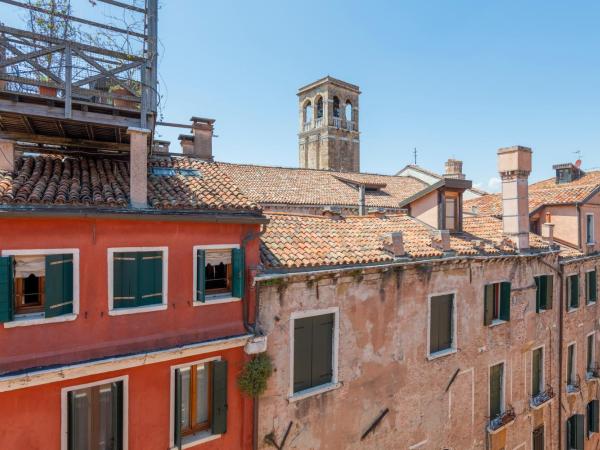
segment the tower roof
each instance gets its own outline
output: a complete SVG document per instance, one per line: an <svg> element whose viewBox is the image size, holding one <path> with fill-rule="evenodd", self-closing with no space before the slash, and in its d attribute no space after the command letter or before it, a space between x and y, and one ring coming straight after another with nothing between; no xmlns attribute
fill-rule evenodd
<svg viewBox="0 0 600 450"><path fill-rule="evenodd" d="M326 84L330 84L335 85L344 89L350 90L360 95L360 90L358 86L332 77L328 75L324 77L300 88L299 88L297 96L305 92L312 90L317 87Z"/></svg>

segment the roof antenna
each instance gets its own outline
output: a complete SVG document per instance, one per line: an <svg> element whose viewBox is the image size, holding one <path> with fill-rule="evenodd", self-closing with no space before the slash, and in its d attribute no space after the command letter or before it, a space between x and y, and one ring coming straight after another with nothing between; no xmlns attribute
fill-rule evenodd
<svg viewBox="0 0 600 450"><path fill-rule="evenodd" d="M414 161L414 165L417 165L417 148L415 147L413 151Z"/></svg>
<svg viewBox="0 0 600 450"><path fill-rule="evenodd" d="M577 150L573 152L573 153L577 155L577 159L580 160L581 160L582 153L581 150Z"/></svg>

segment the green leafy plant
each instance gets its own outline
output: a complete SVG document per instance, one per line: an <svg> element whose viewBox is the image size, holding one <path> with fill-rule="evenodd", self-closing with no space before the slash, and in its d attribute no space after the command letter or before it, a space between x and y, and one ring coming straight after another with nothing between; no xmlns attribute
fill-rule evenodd
<svg viewBox="0 0 600 450"><path fill-rule="evenodd" d="M242 371L238 377L238 385L243 392L252 397L257 397L265 391L267 386L267 381L273 372L273 368L271 358L265 353L260 353L251 360L246 363Z"/></svg>

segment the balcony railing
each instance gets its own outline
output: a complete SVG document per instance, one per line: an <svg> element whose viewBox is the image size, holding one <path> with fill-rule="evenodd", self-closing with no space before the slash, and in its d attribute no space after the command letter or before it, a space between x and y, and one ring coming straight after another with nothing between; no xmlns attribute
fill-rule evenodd
<svg viewBox="0 0 600 450"><path fill-rule="evenodd" d="M595 365L593 366L588 368L586 372L586 379L589 381L596 380L600 380L600 367L599 365Z"/></svg>
<svg viewBox="0 0 600 450"><path fill-rule="evenodd" d="M350 131L354 131L354 122L350 121L346 121L346 127L345 125L346 130Z"/></svg>
<svg viewBox="0 0 600 450"><path fill-rule="evenodd" d="M303 125L303 131L306 132L311 130L313 126L313 123L311 122L305 122Z"/></svg>
<svg viewBox="0 0 600 450"><path fill-rule="evenodd" d="M333 127L337 128L341 128L342 123L341 118L337 117L334 117L333 120Z"/></svg>
<svg viewBox="0 0 600 450"><path fill-rule="evenodd" d="M547 402L551 400L554 396L553 390L551 386L547 386L546 390L539 393L531 397L530 402L530 406L535 409L540 407Z"/></svg>
<svg viewBox="0 0 600 450"><path fill-rule="evenodd" d="M495 417L490 419L488 426L488 432L493 433L497 431L501 428L509 424L515 420L516 414L512 406L505 411L501 413Z"/></svg>
<svg viewBox="0 0 600 450"><path fill-rule="evenodd" d="M578 374L574 380L570 380L567 382L567 386L566 388L567 394L572 394L580 392L581 388L581 384L579 375Z"/></svg>
<svg viewBox="0 0 600 450"><path fill-rule="evenodd" d="M318 128L316 129L323 127L323 118L321 117L316 119L315 120L315 128Z"/></svg>

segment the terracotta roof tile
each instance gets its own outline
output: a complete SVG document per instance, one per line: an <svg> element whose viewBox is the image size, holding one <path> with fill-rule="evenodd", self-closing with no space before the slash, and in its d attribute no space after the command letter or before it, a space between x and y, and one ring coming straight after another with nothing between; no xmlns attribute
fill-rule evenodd
<svg viewBox="0 0 600 450"><path fill-rule="evenodd" d="M270 222L262 238L261 255L264 265L273 268L298 268L372 263L392 261L394 257L383 247L390 233L399 231L403 233L404 248L407 257L415 259L438 257L443 256L443 252L432 245L432 229L421 222L406 215L388 215L382 218L368 216L333 219L322 216L313 216L278 213L267 213ZM464 219L464 232L451 236L451 248L458 255L465 256L515 254L517 250L503 237L501 221L492 217L469 217ZM530 238L532 248L540 250L549 249L540 237L532 234Z"/></svg>
<svg viewBox="0 0 600 450"><path fill-rule="evenodd" d="M15 162L15 172L0 172L0 205L61 205L83 207L129 207L129 161L105 156L63 155L45 154L34 156L22 156ZM247 198L219 168L217 164L182 156L152 157L148 164L149 171L148 182L148 204L150 208L161 209L189 209L242 210L259 211L258 206ZM177 169L174 173L159 175L151 172L154 167ZM179 172L180 168L188 171Z"/></svg>
<svg viewBox="0 0 600 450"><path fill-rule="evenodd" d="M377 191L367 191L365 200L368 207L398 208L400 202L427 187L426 183L412 177L326 171L320 170L219 163L220 167L252 201L262 204L280 204L357 207L358 201L358 190L352 183L364 184L382 187Z"/></svg>

